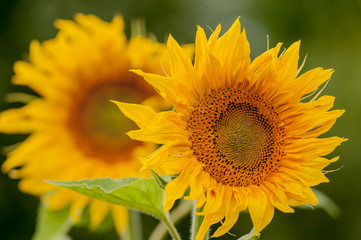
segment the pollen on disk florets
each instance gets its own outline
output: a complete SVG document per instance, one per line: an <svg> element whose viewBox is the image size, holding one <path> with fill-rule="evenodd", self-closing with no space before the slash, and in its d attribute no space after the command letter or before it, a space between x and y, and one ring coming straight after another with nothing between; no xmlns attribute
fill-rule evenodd
<svg viewBox="0 0 361 240"><path fill-rule="evenodd" d="M192 143L192 150L197 160L203 164L204 171L208 172L212 178L223 184L238 186L247 186L251 184L259 185L269 174L277 170L282 154L282 147L285 133L277 113L272 105L268 103L260 96L237 89L226 88L217 91L213 91L196 104L187 125L187 130L189 134L189 138Z"/></svg>

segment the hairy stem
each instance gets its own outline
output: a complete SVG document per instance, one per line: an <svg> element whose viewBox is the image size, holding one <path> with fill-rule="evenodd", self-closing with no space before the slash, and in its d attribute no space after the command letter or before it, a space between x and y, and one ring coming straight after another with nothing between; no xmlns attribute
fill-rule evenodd
<svg viewBox="0 0 361 240"><path fill-rule="evenodd" d="M129 209L128 210L128 216L129 214L128 224L126 228L126 232L124 238L127 240L141 240L143 239L142 232L143 232L141 220L141 213L137 211Z"/></svg>
<svg viewBox="0 0 361 240"><path fill-rule="evenodd" d="M175 209L170 212L170 218L174 224L175 224L189 214L193 207L192 202L183 200L182 199L180 203L179 204ZM167 227L164 222L160 222L154 230L151 235L149 239L150 240L163 240L166 235L167 231Z"/></svg>
<svg viewBox="0 0 361 240"><path fill-rule="evenodd" d="M163 219L164 222L167 226L170 233L174 240L181 240L181 238L178 232L170 218L169 213L167 212L165 213L166 217L167 218Z"/></svg>
<svg viewBox="0 0 361 240"><path fill-rule="evenodd" d="M194 205L194 210L192 214L192 221L191 236L191 240L195 240L196 236L203 221L204 217L205 216L197 215L196 216L196 212L200 212L204 209L202 208L196 208ZM203 239L204 240L208 240L209 238L209 230L208 230Z"/></svg>

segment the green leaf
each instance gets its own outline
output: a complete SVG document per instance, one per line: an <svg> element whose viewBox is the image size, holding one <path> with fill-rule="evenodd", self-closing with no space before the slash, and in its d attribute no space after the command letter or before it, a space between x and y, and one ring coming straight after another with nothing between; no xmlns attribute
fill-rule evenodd
<svg viewBox="0 0 361 240"><path fill-rule="evenodd" d="M301 205L297 206L298 208L305 209L315 209L319 208L324 210L328 215L334 219L336 219L340 216L341 212L341 210L339 206L330 198L324 193L319 190L315 189L312 189L316 196L318 200L318 204L314 206L315 205Z"/></svg>
<svg viewBox="0 0 361 240"><path fill-rule="evenodd" d="M341 214L341 210L337 204L330 198L327 195L320 191L316 189L313 189L314 192L319 202L317 206L316 204L316 207L322 208L328 215L334 219L337 219L340 215Z"/></svg>
<svg viewBox="0 0 361 240"><path fill-rule="evenodd" d="M11 103L17 102L18 103L22 103L26 104L36 99L38 99L39 98L35 96L30 94L19 92L15 92L17 93L9 93L4 96L6 102Z"/></svg>
<svg viewBox="0 0 361 240"><path fill-rule="evenodd" d="M171 181L171 177L167 175L163 176L162 177L157 174L157 173L152 170L151 171L151 172L154 178L157 182L159 186L163 189L165 189L166 185Z"/></svg>
<svg viewBox="0 0 361 240"><path fill-rule="evenodd" d="M45 203L40 203L39 210L37 219L36 230L32 240L69 240L71 239L67 234L70 228L72 227L73 223L70 218L69 214L70 212L70 208L69 206L63 209L57 210L56 211L48 210Z"/></svg>
<svg viewBox="0 0 361 240"><path fill-rule="evenodd" d="M247 234L238 239L239 240L256 240L260 239L260 233L259 233L255 235L253 235L254 231L254 228L252 228L252 230Z"/></svg>
<svg viewBox="0 0 361 240"><path fill-rule="evenodd" d="M104 233L114 230L114 225L112 212L109 210L107 214L106 214L104 218L97 227L96 229L93 229L91 230L101 234ZM90 213L89 205L87 205L81 212L81 216L79 220L80 221L76 223L75 227L79 227L88 228L90 225L91 220Z"/></svg>
<svg viewBox="0 0 361 240"><path fill-rule="evenodd" d="M149 214L163 221L167 221L167 218L163 210L162 202L163 192L161 188L160 189L155 179L122 178L122 179L99 178L97 179L74 181L49 181L50 183L68 188L90 197L96 198L107 202L124 206L138 210Z"/></svg>

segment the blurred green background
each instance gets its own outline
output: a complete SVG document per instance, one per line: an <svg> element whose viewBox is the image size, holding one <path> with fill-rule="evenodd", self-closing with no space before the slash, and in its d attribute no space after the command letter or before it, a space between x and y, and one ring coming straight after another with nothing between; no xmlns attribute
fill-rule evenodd
<svg viewBox="0 0 361 240"><path fill-rule="evenodd" d="M13 73L12 66L14 61L26 58L29 44L32 39L45 40L54 37L57 31L53 26L54 19L71 19L78 12L94 14L109 22L115 14L122 14L126 22L128 36L131 19L141 18L146 21L147 30L154 33L161 42L165 41L170 32L180 44L193 42L197 25L214 29L218 23L222 24L223 30L227 30L238 16L246 32L251 45L252 59L266 50L266 35L270 35L270 46L274 46L277 42L283 42L285 48L301 38L301 60L308 52L308 57L304 70L308 70L319 66L336 70L324 93L336 96L335 107L347 110L327 135L336 135L351 139L335 151L332 155L341 155L340 160L327 168L336 169L344 166L341 170L327 174L331 182L317 187L335 201L343 211L339 218L334 219L318 208L314 211L297 208L295 214L285 214L277 211L272 222L262 233L262 240L298 240L302 239L315 240L325 239L344 240L361 240L361 191L360 187L361 157L361 112L361 0L303 0L299 1L279 0L181 0L102 0L0 0L0 111L17 105L4 102L4 95L9 92L30 90L25 88L11 85L10 80ZM0 239L9 240L30 239L34 231L38 200L34 197L18 192L16 181L1 173L0 178ZM89 233L86 228L78 227L70 231L72 238L76 240L100 239L104 240L117 239L114 231L103 231L103 233ZM252 227L247 214L241 214L240 219L231 232L239 235L248 232ZM14 144L25 137L0 134L0 145L4 146ZM189 223L188 217L178 225L183 236L187 236ZM143 221L149 226L158 222L149 217L143 217ZM230 234L218 239L238 239ZM1 155L0 163L6 158Z"/></svg>

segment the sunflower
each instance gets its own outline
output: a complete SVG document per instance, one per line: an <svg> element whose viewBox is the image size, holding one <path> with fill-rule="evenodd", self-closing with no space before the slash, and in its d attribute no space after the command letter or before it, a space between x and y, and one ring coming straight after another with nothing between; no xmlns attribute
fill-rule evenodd
<svg viewBox="0 0 361 240"><path fill-rule="evenodd" d="M201 240L211 225L221 221L221 226L214 232L213 237L217 237L226 233L235 224L240 211L248 209L256 234L269 224L273 217L275 208L287 213L294 212L293 206L304 204L317 204L317 199L310 187L329 181L323 174L322 169L338 158L328 159L324 157L333 151L344 139L337 137L317 138L328 130L343 113L343 110L331 110L335 98L331 96L319 96L318 92L310 101L306 101L307 97L331 77L333 70L313 69L299 76L298 62L300 42L296 42L280 55L281 43L265 52L251 62L249 42L237 19L232 26L223 36L219 37L221 26L218 26L207 40L204 30L198 26L195 43L195 59L194 64L170 35L167 44L170 54L170 70L169 77L148 73L139 70L135 71L156 88L160 94L174 106L174 111L163 111L158 113L146 106L123 103L117 103L121 111L141 128L127 133L133 139L162 144L160 148L148 157L140 159L144 167L170 174L180 174L167 185L165 191L164 210L169 211L177 199L182 198L187 188L191 191L185 198L191 200L196 200L196 207L204 209L197 214L205 216L196 238Z"/></svg>
<svg viewBox="0 0 361 240"><path fill-rule="evenodd" d="M95 16L78 14L74 20L57 20L55 26L60 29L56 37L42 43L35 41L30 44L29 62L17 61L14 66L15 75L12 80L14 84L29 86L41 96L22 107L5 111L0 114L0 131L9 134L32 134L8 155L7 159L2 166L2 170L9 173L11 178L20 178L19 187L21 191L42 197L48 204L49 209L55 210L71 205L71 215L74 220L78 221L80 211L89 204L91 222L90 226L95 229L109 211L113 213L116 229L120 232L127 222L128 213L126 208L109 204L98 200L94 200L69 190L61 189L43 181L45 180L75 180L104 177L118 178L127 177L144 177L148 175L139 173L140 165L137 157L147 155L156 149L156 145L131 140L124 133L136 127L134 123L119 113L116 106L108 100L113 99L122 101L143 102L149 105L164 106L164 100L159 97L154 89L135 73L129 72L129 68L138 68L159 74L163 72L161 61L167 52L166 46L143 37L138 36L127 41L124 31L123 19L118 15L109 23L101 20Z"/></svg>

